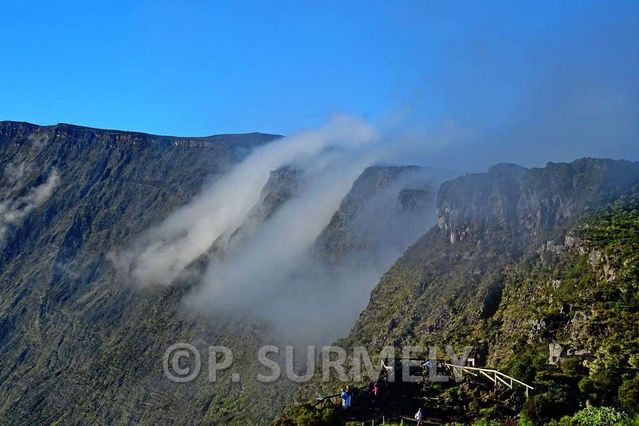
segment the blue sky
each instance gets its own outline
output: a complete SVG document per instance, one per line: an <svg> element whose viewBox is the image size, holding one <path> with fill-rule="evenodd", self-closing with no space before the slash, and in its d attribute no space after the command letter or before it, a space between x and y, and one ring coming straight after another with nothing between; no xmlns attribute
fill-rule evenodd
<svg viewBox="0 0 639 426"><path fill-rule="evenodd" d="M623 115L628 121L607 124L626 129L618 155L625 155L638 135L636 126L639 65L639 2L537 1L533 2L441 1L396 1L260 1L256 2L154 1L41 1L5 2L0 13L0 118L47 124L62 122L163 134L188 135L259 131L284 134L321 123L332 113L349 113L382 125L413 127L429 132L450 132L470 140L509 140L508 132L525 131L529 135L548 126L547 118L536 124L533 118L558 108L551 120L586 104L608 105L608 115ZM577 129L580 118L567 117ZM551 98L562 97L558 107Z"/></svg>

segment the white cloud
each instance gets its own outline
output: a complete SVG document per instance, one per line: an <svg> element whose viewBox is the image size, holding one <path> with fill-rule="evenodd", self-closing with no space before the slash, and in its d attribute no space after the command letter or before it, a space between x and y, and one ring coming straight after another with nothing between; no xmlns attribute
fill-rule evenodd
<svg viewBox="0 0 639 426"><path fill-rule="evenodd" d="M239 227L259 198L261 190L268 178L271 171L286 165L295 164L307 167L320 162L329 148L345 150L356 150L374 140L376 135L373 129L362 121L346 116L338 116L319 129L303 132L274 142L257 149L227 175L214 183L191 202L172 214L158 226L150 230L127 250L115 256L115 265L129 274L139 286L157 285L169 285L185 267L208 249L218 238L228 236Z"/></svg>
<svg viewBox="0 0 639 426"><path fill-rule="evenodd" d="M18 224L26 216L49 199L59 182L59 175L58 171L54 169L49 175L45 182L30 189L26 195L0 201L0 244L3 244L8 230L12 226ZM33 167L23 163L17 166L11 164L5 168L5 176L12 185L12 187L9 193L18 191L24 187L23 179L26 173Z"/></svg>

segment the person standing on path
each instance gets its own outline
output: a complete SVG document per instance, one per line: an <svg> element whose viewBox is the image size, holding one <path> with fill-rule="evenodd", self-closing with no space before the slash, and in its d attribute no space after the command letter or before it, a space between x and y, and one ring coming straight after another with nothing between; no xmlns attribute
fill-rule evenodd
<svg viewBox="0 0 639 426"><path fill-rule="evenodd" d="M344 387L342 387L341 393L342 405L343 409L345 409L345 411L348 407L348 393L346 388Z"/></svg>

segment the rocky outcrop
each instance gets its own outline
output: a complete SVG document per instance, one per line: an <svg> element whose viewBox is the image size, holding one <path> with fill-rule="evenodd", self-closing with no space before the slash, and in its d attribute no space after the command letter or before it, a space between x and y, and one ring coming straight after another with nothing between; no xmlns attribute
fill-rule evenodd
<svg viewBox="0 0 639 426"><path fill-rule="evenodd" d="M109 257L199 193L203 184L224 174L253 149L279 136L258 134L213 136L201 138L179 138L60 125L41 127L25 123L0 122L0 163L6 167L0 175L0 200L22 198L45 183L54 169L59 179L53 190L18 221L11 222L0 249L0 419L26 423L53 423L59 420L74 423L180 423L188 412L194 423L236 424L266 424L291 397L293 385L286 381L265 385L257 382L255 354L265 340L265 325L241 313L211 314L209 318L196 317L184 309L183 296L196 284L214 256L222 256L231 247L244 248L240 242L274 216L305 185L305 176L289 167L272 171L255 206L238 229L213 244L210 250L191 263L169 288L136 290L114 268ZM368 169L356 183L322 240L328 254L345 241L343 254L356 253L356 247L398 250L398 242L405 246L423 232L434 209L432 186L419 179L420 168L381 167ZM230 347L238 358L231 372L242 375L238 383L227 374L214 384L203 374L193 382L179 387L162 376L162 356L170 344L192 342L206 355L207 344L220 344ZM375 267L380 274L398 256L396 252Z"/></svg>
<svg viewBox="0 0 639 426"><path fill-rule="evenodd" d="M527 169L512 165L498 165L485 173L467 175L442 184L437 197L438 223L409 248L382 277L372 292L369 303L348 336L339 342L347 348L364 346L377 355L385 346L425 348L420 356L427 356L428 348L451 345L458 350L470 346L477 364L502 371L536 387L530 399L534 404L553 401L541 411L559 416L564 409L566 414L592 397L593 381L599 380L598 405L616 404L625 372L636 372L639 358L637 350L637 269L639 246L639 163L594 159L583 159L567 164L550 164L540 169ZM304 389L306 395L313 395L322 384L314 384ZM473 416L479 411L466 406L464 412Z"/></svg>

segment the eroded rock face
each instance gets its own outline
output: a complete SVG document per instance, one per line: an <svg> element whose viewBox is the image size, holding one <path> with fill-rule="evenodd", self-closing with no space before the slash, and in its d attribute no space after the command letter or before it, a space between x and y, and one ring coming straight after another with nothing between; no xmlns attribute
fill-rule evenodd
<svg viewBox="0 0 639 426"><path fill-rule="evenodd" d="M487 173L477 174L469 174L442 184L438 193L437 203L439 223L440 228L449 236L451 243L470 238L490 237L490 228L495 226L512 228L517 220L517 207L521 192L521 186L528 170L522 167L510 164L501 164L490 168Z"/></svg>
<svg viewBox="0 0 639 426"><path fill-rule="evenodd" d="M470 174L442 184L438 196L438 225L448 236L451 243L469 238L508 239L513 245L524 245L541 242L541 238L551 230L568 222L571 218L581 216L587 209L594 209L609 202L639 179L639 171L636 164L628 161L617 161L586 158L570 163L548 163L547 167L528 169L510 164L501 164L490 168L486 174ZM571 239L567 244L575 244Z"/></svg>
<svg viewBox="0 0 639 426"><path fill-rule="evenodd" d="M468 175L443 184L438 195L438 223L409 248L383 276L373 291L369 304L343 343L348 347L367 346L374 354L387 345L423 347L453 345L456 349L472 345L480 364L505 371L527 382L547 383L543 366L536 371L527 368L545 361L558 365L563 357L572 357L564 368L574 364L595 372L607 367L634 368L637 363L635 319L636 293L636 266L639 187L639 162L584 159L568 164L550 164L544 169L526 169L509 165L492 168L485 174ZM614 279L610 268L617 269Z"/></svg>

